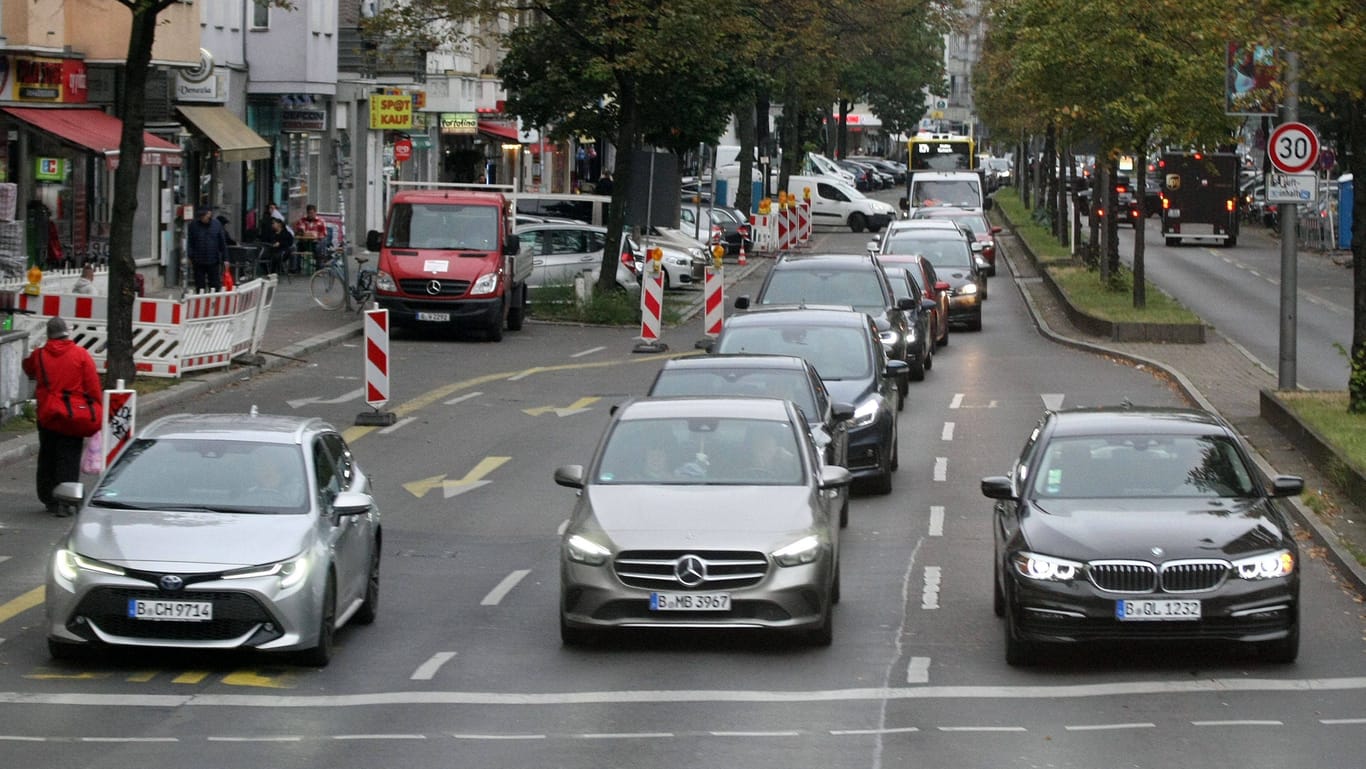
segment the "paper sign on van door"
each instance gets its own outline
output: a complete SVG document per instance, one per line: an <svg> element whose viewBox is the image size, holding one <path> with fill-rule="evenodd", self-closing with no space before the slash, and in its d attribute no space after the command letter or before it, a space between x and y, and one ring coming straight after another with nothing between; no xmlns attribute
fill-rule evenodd
<svg viewBox="0 0 1366 769"><path fill-rule="evenodd" d="M1166 177L1166 187L1170 190L1175 191L1181 189L1181 178L1180 174L1168 174Z"/></svg>
<svg viewBox="0 0 1366 769"><path fill-rule="evenodd" d="M443 273L449 269L449 261L441 260L424 260L423 272L431 272L435 274Z"/></svg>

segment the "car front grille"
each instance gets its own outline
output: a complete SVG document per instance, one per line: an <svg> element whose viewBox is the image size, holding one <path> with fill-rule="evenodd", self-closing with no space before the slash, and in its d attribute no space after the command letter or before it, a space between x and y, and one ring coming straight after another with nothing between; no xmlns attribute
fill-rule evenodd
<svg viewBox="0 0 1366 769"><path fill-rule="evenodd" d="M762 581L768 570L768 560L763 553L752 551L641 550L637 551L624 551L615 558L614 567L618 578L628 586L653 590L714 590L735 589L752 586ZM690 557L698 559L702 567L702 580L696 584L686 584L679 579L680 564Z"/></svg>
<svg viewBox="0 0 1366 769"><path fill-rule="evenodd" d="M400 279L399 286L402 292L409 295L422 296L462 296L469 290L470 282L465 280L445 279ZM438 290L434 292L430 289L434 285L439 286Z"/></svg>
<svg viewBox="0 0 1366 769"><path fill-rule="evenodd" d="M241 637L257 626L272 621L272 616L258 600L248 594L220 591L184 591L173 595L154 589L106 588L95 588L83 598L73 613L72 617L84 617L108 634L130 638L172 641L222 641ZM207 601L213 603L213 620L198 622L137 620L128 616L129 600L157 600Z"/></svg>
<svg viewBox="0 0 1366 769"><path fill-rule="evenodd" d="M1202 592L1216 589L1224 583L1232 566L1226 561L1215 559L1164 562L1159 565L1141 561L1095 561L1088 564L1087 571L1091 581L1101 591L1122 593L1179 593Z"/></svg>

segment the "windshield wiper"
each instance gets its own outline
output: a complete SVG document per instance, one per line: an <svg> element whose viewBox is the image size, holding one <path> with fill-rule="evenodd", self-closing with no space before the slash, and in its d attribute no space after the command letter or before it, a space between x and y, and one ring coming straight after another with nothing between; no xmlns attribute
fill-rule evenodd
<svg viewBox="0 0 1366 769"><path fill-rule="evenodd" d="M96 498L91 501L91 505L101 507L117 509L142 510L150 509L143 505L136 504L108 499Z"/></svg>

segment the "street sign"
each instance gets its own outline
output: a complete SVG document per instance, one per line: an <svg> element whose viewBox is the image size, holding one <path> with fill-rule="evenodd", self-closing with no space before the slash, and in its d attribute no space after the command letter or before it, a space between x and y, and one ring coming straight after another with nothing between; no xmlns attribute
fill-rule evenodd
<svg viewBox="0 0 1366 769"><path fill-rule="evenodd" d="M1267 174L1266 199L1268 203L1310 203L1317 202L1317 177L1314 173L1296 174L1284 174L1276 172Z"/></svg>
<svg viewBox="0 0 1366 769"><path fill-rule="evenodd" d="M1319 139L1311 128L1299 122L1282 123L1271 132L1268 148L1271 162L1275 168L1285 174L1297 174L1310 170L1318 160L1319 150Z"/></svg>

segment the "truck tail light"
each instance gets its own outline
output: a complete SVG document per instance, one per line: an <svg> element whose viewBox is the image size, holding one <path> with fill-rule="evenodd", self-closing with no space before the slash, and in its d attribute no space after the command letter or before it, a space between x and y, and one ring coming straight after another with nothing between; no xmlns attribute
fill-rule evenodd
<svg viewBox="0 0 1366 769"><path fill-rule="evenodd" d="M1229 198L1226 202L1226 211L1231 212L1235 211L1235 200Z"/></svg>

